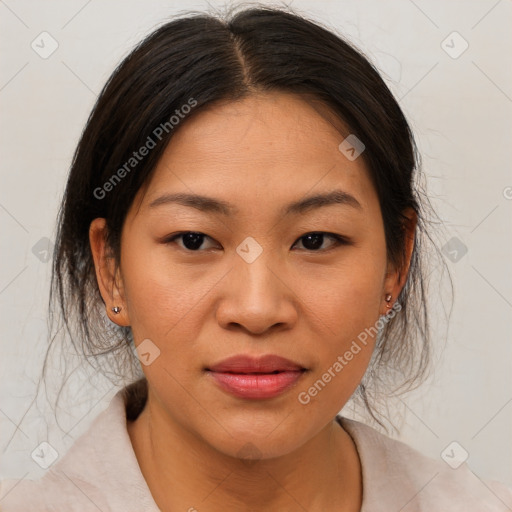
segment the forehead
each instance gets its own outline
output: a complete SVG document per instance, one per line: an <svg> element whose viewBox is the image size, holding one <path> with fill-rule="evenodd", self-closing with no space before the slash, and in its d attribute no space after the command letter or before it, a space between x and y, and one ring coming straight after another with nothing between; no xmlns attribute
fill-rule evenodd
<svg viewBox="0 0 512 512"><path fill-rule="evenodd" d="M363 206L368 207L377 199L363 157L350 161L338 146L351 131L322 104L288 93L274 92L253 95L239 101L219 103L196 114L180 126L169 143L144 193L141 205L144 210L164 192L183 192L227 198L229 202L249 207L253 202L262 207L273 205L279 206L306 195L340 189L356 197Z"/></svg>

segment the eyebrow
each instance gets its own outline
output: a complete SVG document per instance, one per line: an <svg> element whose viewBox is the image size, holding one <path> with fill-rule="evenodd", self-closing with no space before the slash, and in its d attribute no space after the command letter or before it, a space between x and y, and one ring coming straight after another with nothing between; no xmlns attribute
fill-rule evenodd
<svg viewBox="0 0 512 512"><path fill-rule="evenodd" d="M166 205L176 203L185 206L192 207L204 212L220 214L226 216L238 213L238 209L233 205L225 201L214 198L201 195L185 193L168 193L157 198L149 204L149 208L155 208L162 205ZM306 197L300 200L291 203L282 208L281 213L284 216L295 214L302 214L314 209L337 204L352 207L359 210L363 209L362 205L353 195L341 190L335 190L330 192Z"/></svg>

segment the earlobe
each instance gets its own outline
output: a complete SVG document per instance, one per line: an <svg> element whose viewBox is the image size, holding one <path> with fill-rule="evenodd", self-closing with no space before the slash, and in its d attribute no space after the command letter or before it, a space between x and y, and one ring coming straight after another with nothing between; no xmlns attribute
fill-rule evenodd
<svg viewBox="0 0 512 512"><path fill-rule="evenodd" d="M106 242L107 228L105 218L96 218L91 223L89 230L89 240L94 263L97 282L100 293L104 301L107 315L111 321L121 326L129 326L130 324L127 309L125 303L123 285L119 269L116 265L114 256L110 252Z"/></svg>

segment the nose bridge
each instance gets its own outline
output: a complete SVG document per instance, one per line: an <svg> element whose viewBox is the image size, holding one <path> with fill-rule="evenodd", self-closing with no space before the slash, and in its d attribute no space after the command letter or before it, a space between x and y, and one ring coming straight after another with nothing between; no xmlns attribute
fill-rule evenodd
<svg viewBox="0 0 512 512"><path fill-rule="evenodd" d="M279 272L278 265L274 259L270 257L270 251L266 250L252 262L248 262L240 258L236 265L237 269L237 273L243 284L241 288L242 293L241 298L257 299L260 295L262 299L272 300L276 298L276 294L280 293L277 276Z"/></svg>
<svg viewBox="0 0 512 512"><path fill-rule="evenodd" d="M262 250L255 259L244 257L253 251L253 257L255 248L250 246L250 240L248 247L241 244L242 254L235 255L232 270L229 274L229 285L217 312L219 322L225 326L236 323L253 332L261 333L277 324L290 324L295 320L297 315L291 292L279 275L279 263L278 258L273 258L270 250ZM250 249L244 253L243 249ZM241 251L239 246L237 252Z"/></svg>
<svg viewBox="0 0 512 512"><path fill-rule="evenodd" d="M234 259L235 272L250 288L250 293L264 292L265 287L271 287L275 285L274 281L276 278L276 270L279 266L278 258L275 249L271 248L272 237L268 236L256 239L248 235L236 248L236 255Z"/></svg>

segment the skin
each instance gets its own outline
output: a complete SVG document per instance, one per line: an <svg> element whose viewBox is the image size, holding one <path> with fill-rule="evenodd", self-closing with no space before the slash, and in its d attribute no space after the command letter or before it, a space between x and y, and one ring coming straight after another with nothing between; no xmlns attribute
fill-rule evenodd
<svg viewBox="0 0 512 512"><path fill-rule="evenodd" d="M408 211L406 268L396 269L387 261L384 229L379 203L362 156L351 162L337 147L349 132L323 108L294 95L276 92L253 95L241 101L219 104L183 122L166 149L145 191L140 190L127 216L122 232L120 265L117 270L105 247L105 219L94 219L89 230L98 283L110 319L120 325L131 325L136 345L149 338L161 353L150 365L141 365L149 384L148 402L139 417L127 427L139 464L157 505L164 511L291 511L360 510L362 497L361 465L351 436L333 419L356 389L368 365L375 342L374 338L305 406L298 401L299 392L308 390L366 328L373 326L387 310L384 296L391 292L394 302L405 282L413 245L416 216ZM237 398L220 389L204 368L237 353L278 354L308 368L295 387L272 399L252 400ZM175 203L149 208L149 204L163 193L195 193L223 200L238 208L238 214L226 216ZM352 194L362 208L337 203L286 217L279 213L282 207L305 196L339 189ZM183 237L166 244L164 239L181 230L207 234L198 252L185 248ZM320 249L311 249L303 235L320 231L349 237L350 244L340 245L326 235ZM235 250L250 235L264 250L256 260L248 264ZM123 308L117 316L109 310L115 305Z"/></svg>

